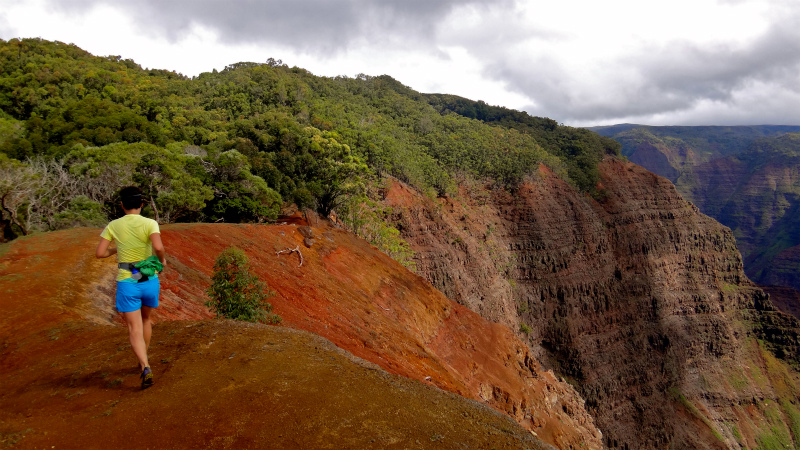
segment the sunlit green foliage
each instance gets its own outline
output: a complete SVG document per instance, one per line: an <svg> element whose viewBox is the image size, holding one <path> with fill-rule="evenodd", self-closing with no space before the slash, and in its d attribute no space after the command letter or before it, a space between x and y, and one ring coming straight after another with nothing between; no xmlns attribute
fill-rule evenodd
<svg viewBox="0 0 800 450"><path fill-rule="evenodd" d="M272 313L272 305L265 300L273 294L250 270L247 256L242 250L236 247L229 247L220 253L216 259L211 284L207 292L210 299L206 304L218 318L226 318L251 322L259 322L276 324L281 322L281 317L276 314Z"/></svg>
<svg viewBox="0 0 800 450"><path fill-rule="evenodd" d="M555 121L452 96L419 94L388 76L320 77L271 59L265 63L242 62L192 78L161 70L145 70L133 62L116 56L96 57L72 45L35 39L0 41L0 153L29 165L30 157L59 161L78 189L73 197L64 196L59 206L65 211L91 203L71 203L76 195L85 195L88 201L102 205L107 216L113 214L113 195L120 186L133 182L142 186L148 199L149 213L163 222L184 221L259 222L273 220L283 202L314 209L324 215L337 211L351 217L356 204L365 205L366 184L387 174L403 180L429 196L454 194L456 174L492 181L512 189L544 163L585 191L594 191L597 180L597 164L604 154L618 152L616 142L586 131L558 125ZM387 247L395 246L387 217L370 206L359 213L378 216L388 228L371 231L387 238ZM4 212L3 219L11 222L10 213ZM10 225L19 235L21 225Z"/></svg>
<svg viewBox="0 0 800 450"><path fill-rule="evenodd" d="M84 195L80 195L70 200L67 208L54 215L54 223L52 228L57 229L63 229L82 226L87 227L99 227L104 226L107 222L107 217L102 209L102 205L90 199Z"/></svg>
<svg viewBox="0 0 800 450"><path fill-rule="evenodd" d="M203 180L205 186L211 186L214 191L213 197L204 210L207 220L215 222L222 221L234 223L273 220L277 217L281 202L280 196L261 178L252 174L247 158L236 150L228 150L217 155L209 157L203 167L204 173L197 173L198 179Z"/></svg>
<svg viewBox="0 0 800 450"><path fill-rule="evenodd" d="M597 165L602 157L607 154L619 155L621 146L614 140L600 136L585 129L564 126L551 119L531 116L524 112L489 105L481 101L477 102L453 95L430 94L423 97L440 113L453 112L460 115L521 132L527 137L531 138L547 152L561 161L566 167L568 176L575 185L584 191L594 191L598 179ZM511 172L512 177L507 177L510 181L518 178L514 171L524 170L528 163L525 159L533 156L521 152L522 159L519 165L506 169L505 173ZM538 159L550 165L559 165L545 159ZM505 163L513 163L514 159L512 155Z"/></svg>
<svg viewBox="0 0 800 450"><path fill-rule="evenodd" d="M409 243L403 239L397 229L389 225L391 222L390 217L393 212L391 208L384 207L370 198L377 196L372 192L355 196L349 196L339 210L338 217L348 230L361 237L409 269L415 269L416 265L413 259L414 253L410 248Z"/></svg>

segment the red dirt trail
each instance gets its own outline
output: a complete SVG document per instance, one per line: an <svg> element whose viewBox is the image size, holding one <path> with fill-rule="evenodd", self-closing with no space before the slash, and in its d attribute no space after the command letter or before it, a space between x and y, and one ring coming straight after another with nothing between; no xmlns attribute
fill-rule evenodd
<svg viewBox="0 0 800 450"><path fill-rule="evenodd" d="M114 261L93 258L99 229L75 229L26 237L0 246L0 386L0 442L18 448L540 448L547 447L519 423L561 449L599 442L599 434L591 423L571 417L552 403L567 388L549 372L543 372L510 330L487 321L443 296L423 280L355 236L326 225L302 229L315 240L308 249L297 225L227 225L193 224L161 227L169 265L161 276L162 294L149 355L157 383L145 392L138 389L138 372L124 326L113 311ZM269 300L283 320L281 327L213 319L204 304L215 257L230 244L244 249L254 271L275 293ZM486 404L513 417L518 423L489 409ZM298 252L277 254L281 250L298 248Z"/></svg>

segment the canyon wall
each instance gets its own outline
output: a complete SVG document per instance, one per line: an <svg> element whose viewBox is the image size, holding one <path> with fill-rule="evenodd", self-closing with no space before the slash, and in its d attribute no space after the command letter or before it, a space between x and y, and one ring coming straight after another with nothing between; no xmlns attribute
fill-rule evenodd
<svg viewBox="0 0 800 450"><path fill-rule="evenodd" d="M791 256L793 247L800 245L800 139L798 126L670 127L630 126L607 126L594 129L599 133L617 140L622 146L622 154L631 161L672 181L684 198L696 204L702 212L731 228L737 240L737 247L743 256L745 272L749 278L762 286L788 286L800 291L800 281L796 275L800 266Z"/></svg>
<svg viewBox="0 0 800 450"><path fill-rule="evenodd" d="M744 259L746 273L750 279L762 285L790 286L800 291L800 279L797 275L800 266L791 255L800 244L800 156L800 135L792 134L769 140L757 141L748 150L737 155L718 159L692 167L681 176L676 183L677 189L693 202L704 212L732 228Z"/></svg>
<svg viewBox="0 0 800 450"><path fill-rule="evenodd" d="M457 197L427 200L398 182L389 188L384 201L394 209L402 234L416 252L417 271L449 297L488 318L517 330L537 358L566 378L583 395L609 448L751 448L773 439L792 444L798 388L797 373L788 367L797 357L797 321L774 310L767 296L747 279L732 232L683 199L668 180L617 158L607 158L601 165L601 185L595 199L579 192L542 167L538 176L523 184L517 191L487 190L476 182L463 181Z"/></svg>

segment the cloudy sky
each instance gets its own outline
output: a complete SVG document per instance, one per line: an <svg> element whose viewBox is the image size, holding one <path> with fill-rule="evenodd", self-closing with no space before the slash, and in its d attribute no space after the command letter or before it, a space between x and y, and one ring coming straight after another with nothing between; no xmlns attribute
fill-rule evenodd
<svg viewBox="0 0 800 450"><path fill-rule="evenodd" d="M552 118L572 126L600 125L626 122L659 125L800 124L800 0L279 0L0 0L0 38L35 37L75 44L96 55L121 55L147 67L174 70L190 76L241 61L263 62L271 57L323 76L388 74L417 91L455 94Z"/></svg>

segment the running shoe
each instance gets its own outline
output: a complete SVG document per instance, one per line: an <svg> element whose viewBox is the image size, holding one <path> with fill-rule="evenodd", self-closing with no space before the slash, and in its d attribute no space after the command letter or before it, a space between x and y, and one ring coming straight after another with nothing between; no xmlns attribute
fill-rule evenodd
<svg viewBox="0 0 800 450"><path fill-rule="evenodd" d="M153 375L151 370L150 367L145 367L141 375L142 381L141 385L141 389L145 389L153 385Z"/></svg>

